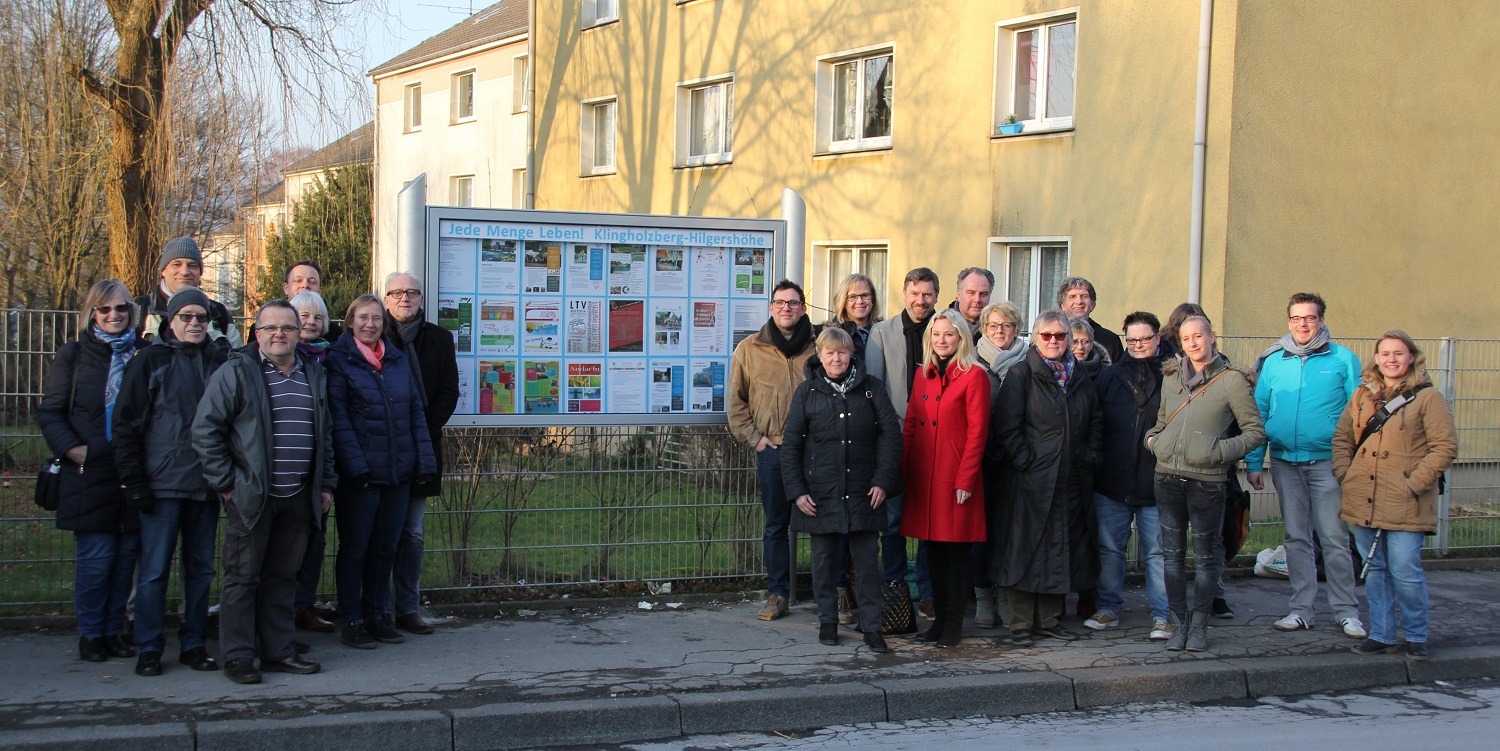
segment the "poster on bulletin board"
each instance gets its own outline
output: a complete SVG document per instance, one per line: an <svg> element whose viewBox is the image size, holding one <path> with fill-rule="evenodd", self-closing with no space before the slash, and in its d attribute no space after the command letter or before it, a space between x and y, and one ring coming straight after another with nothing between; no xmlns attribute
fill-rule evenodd
<svg viewBox="0 0 1500 751"><path fill-rule="evenodd" d="M726 423L726 380L733 346L764 324L772 286L785 275L785 222L776 220L431 207L427 208L426 279L436 279L438 304L427 312L432 320L453 334L460 373L460 402L448 425L697 425Z"/></svg>

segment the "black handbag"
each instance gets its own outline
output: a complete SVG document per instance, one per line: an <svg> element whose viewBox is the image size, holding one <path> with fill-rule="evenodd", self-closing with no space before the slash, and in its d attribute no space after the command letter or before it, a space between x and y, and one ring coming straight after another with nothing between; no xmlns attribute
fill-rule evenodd
<svg viewBox="0 0 1500 751"><path fill-rule="evenodd" d="M917 631L915 611L907 584L903 581L886 583L882 588L883 603L880 630L881 635L895 635L911 633Z"/></svg>
<svg viewBox="0 0 1500 751"><path fill-rule="evenodd" d="M58 509L61 492L61 457L56 457L43 465L37 476L34 495L34 503L43 510L53 512ZM78 362L74 360L67 415L70 419L75 405L78 373Z"/></svg>

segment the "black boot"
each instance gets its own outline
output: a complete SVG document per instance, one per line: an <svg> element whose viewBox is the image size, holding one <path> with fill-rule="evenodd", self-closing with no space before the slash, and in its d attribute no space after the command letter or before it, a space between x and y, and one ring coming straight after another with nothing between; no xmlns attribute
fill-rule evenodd
<svg viewBox="0 0 1500 751"><path fill-rule="evenodd" d="M79 637L79 655L81 660L92 662L103 662L107 660L106 649L106 640L102 637Z"/></svg>
<svg viewBox="0 0 1500 751"><path fill-rule="evenodd" d="M819 627L819 643L826 646L836 646L839 642L838 632L838 623L822 623Z"/></svg>
<svg viewBox="0 0 1500 751"><path fill-rule="evenodd" d="M137 652L133 644L129 642L120 634L105 637L104 642L105 649L107 654L112 657L125 658L136 656Z"/></svg>

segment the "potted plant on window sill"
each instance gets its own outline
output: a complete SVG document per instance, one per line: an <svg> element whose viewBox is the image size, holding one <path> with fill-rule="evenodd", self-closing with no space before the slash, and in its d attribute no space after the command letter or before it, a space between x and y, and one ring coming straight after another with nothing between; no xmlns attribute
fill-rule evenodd
<svg viewBox="0 0 1500 751"><path fill-rule="evenodd" d="M1010 114L1006 119L999 127L999 131L1001 135L1015 135L1021 133L1024 128L1024 123L1017 121L1015 114Z"/></svg>

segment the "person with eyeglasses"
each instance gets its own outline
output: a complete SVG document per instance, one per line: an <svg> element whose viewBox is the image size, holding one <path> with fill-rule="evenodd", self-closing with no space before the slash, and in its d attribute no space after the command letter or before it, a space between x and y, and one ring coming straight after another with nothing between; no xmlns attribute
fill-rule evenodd
<svg viewBox="0 0 1500 751"><path fill-rule="evenodd" d="M742 340L732 352L727 387L727 416L731 435L756 451L756 472L765 518L762 541L764 563L767 570L768 599L756 615L759 620L771 621L787 615L791 584L789 529L792 505L786 494L782 476L781 448L787 417L795 391L806 378L805 364L814 353L814 332L806 314L804 291L794 282L783 279L773 287L769 307L770 317L757 333Z"/></svg>
<svg viewBox="0 0 1500 751"><path fill-rule="evenodd" d="M297 574L298 585L295 600L296 614L296 628L319 633L333 633L337 627L318 612L316 602L326 549L327 512L321 514L307 541L302 563ZM298 292L288 300L298 315L300 325L296 350L299 356L311 359L321 365L325 362L332 344L332 329L326 304L320 293L309 287Z"/></svg>
<svg viewBox="0 0 1500 751"><path fill-rule="evenodd" d="M167 307L169 298L183 288L200 288L203 269L202 252L193 237L184 236L172 239L165 244L158 262L158 281L155 289L136 298L135 302L142 312L137 331L137 335L149 340L163 335L170 322ZM243 337L227 308L219 302L210 299L206 307L209 319L208 337L225 355L243 345Z"/></svg>
<svg viewBox="0 0 1500 751"><path fill-rule="evenodd" d="M210 671L219 669L205 647L209 592L214 576L214 547L219 515L213 494L191 440L191 427L208 379L227 360L227 353L210 339L211 318L209 299L197 287L186 286L174 293L167 303L168 328L126 365L115 407L115 449L120 484L124 487L127 505L140 515L141 553L136 590L134 632L138 655L135 673L142 676L160 676L167 585L179 537L182 545L182 590L184 609L179 633L179 662L195 670Z"/></svg>
<svg viewBox="0 0 1500 751"><path fill-rule="evenodd" d="M1020 310L1009 300L988 304L980 313L981 329L975 346L976 358L989 374L991 405L998 404L999 391L1012 367L1023 360L1028 347L1027 342L1019 337L1022 320ZM975 623L977 628L992 629L1004 620L1007 607L1004 593L994 583L990 575L990 543L987 539L972 546L971 561L976 607ZM988 516L994 509L1001 492L1001 480L1005 473L998 436L997 413L993 410L982 464L988 529L997 530L998 520Z"/></svg>
<svg viewBox="0 0 1500 751"><path fill-rule="evenodd" d="M1099 447L1101 418L1092 377L1072 359L1069 320L1061 310L1041 312L1032 323L1031 345L1022 363L1016 364L1001 386L995 417L1004 469L1001 496L990 516L999 526L991 538L991 576L1008 593L1010 644L1019 647L1031 646L1037 636L1072 641L1079 637L1060 623L1067 594L1094 589L1098 562L1092 547L1092 531L1085 528Z"/></svg>
<svg viewBox="0 0 1500 751"><path fill-rule="evenodd" d="M1158 512L1155 504L1154 483L1155 457L1144 447L1145 432L1155 424L1160 406L1163 379L1158 317L1151 313L1137 311L1124 318L1124 329L1127 358L1104 368L1096 382L1102 417L1101 448L1092 501L1096 521L1100 568L1096 612L1083 623L1091 631L1118 627L1123 608L1127 550L1133 522L1138 531L1137 544L1144 553L1146 590L1152 626L1148 639L1165 642L1173 633L1165 587Z"/></svg>
<svg viewBox="0 0 1500 751"><path fill-rule="evenodd" d="M346 330L331 350L326 362L335 459L339 481L334 495L339 544L336 563L339 610L345 624L340 641L355 649L373 649L379 643L398 644L406 640L394 626L391 585L395 554L408 513L413 485L434 483L439 469L434 456L416 366L385 330L386 314L381 299L368 293L352 301L345 315Z"/></svg>
<svg viewBox="0 0 1500 751"><path fill-rule="evenodd" d="M1359 387L1361 366L1355 354L1333 341L1325 320L1326 304L1318 294L1302 292L1291 295L1287 307L1289 333L1261 353L1255 364L1257 405L1265 417L1268 446L1258 447L1246 457L1249 484L1258 491L1264 488L1264 468L1267 455L1282 514L1291 594L1288 614L1273 624L1275 630L1290 631L1314 628L1318 576L1313 537L1320 543L1328 604L1344 636L1363 640L1368 634L1359 618L1348 526L1340 517L1342 492L1333 471L1333 437L1338 418Z"/></svg>
<svg viewBox="0 0 1500 751"><path fill-rule="evenodd" d="M318 673L320 665L298 655L294 644L297 576L310 534L325 521L337 479L333 459L325 371L315 360L297 353L301 325L295 307L279 298L263 305L256 315L255 342L241 349L210 379L193 422L192 440L209 484L222 500L226 523L222 557L224 572L220 598L220 655L227 679L244 685L262 682L262 672Z"/></svg>
<svg viewBox="0 0 1500 751"><path fill-rule="evenodd" d="M883 319L877 293L872 279L864 274L854 273L845 277L836 288L832 301L833 314L825 325L840 328L850 335L855 348L855 356L862 362L865 358L866 346L872 327Z"/></svg>
<svg viewBox="0 0 1500 751"><path fill-rule="evenodd" d="M92 285L79 312L79 338L60 347L52 363L36 420L49 449L61 460L56 528L73 532L76 546L74 596L80 659L92 662L136 656L134 646L123 638L126 605L140 548L139 516L126 507L116 472L113 423L114 411L126 365L147 343L135 336L134 325L138 309L130 300L128 289L119 280L105 279Z"/></svg>
<svg viewBox="0 0 1500 751"><path fill-rule="evenodd" d="M1247 453L1264 440L1265 432L1248 374L1232 367L1216 349L1216 337L1207 318L1187 317L1178 330L1181 358L1164 361L1162 395L1155 424L1147 432L1144 445L1155 456L1154 492L1158 513L1165 585L1172 631L1164 646L1167 651L1206 651L1209 647L1207 632L1217 582L1223 570L1223 519L1226 508L1228 471ZM1188 600L1185 563L1190 527L1195 568L1192 600Z"/></svg>
<svg viewBox="0 0 1500 751"><path fill-rule="evenodd" d="M414 483L395 557L393 572L393 601L396 626L413 634L432 634L435 630L421 615L420 582L424 552L424 521L427 498L440 496L443 461L443 428L456 409L460 393L454 333L426 319L420 281L411 273L397 272L386 277L386 328L393 343L405 352L413 367L426 418L426 425L439 471L427 482Z"/></svg>

